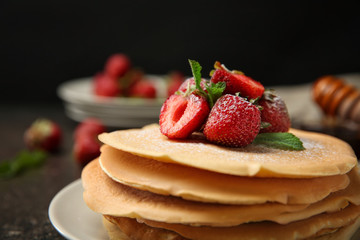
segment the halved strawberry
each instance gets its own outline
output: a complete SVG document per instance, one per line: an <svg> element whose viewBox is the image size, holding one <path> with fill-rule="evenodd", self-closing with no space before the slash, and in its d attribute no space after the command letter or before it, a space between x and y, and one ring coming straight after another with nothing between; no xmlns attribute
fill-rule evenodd
<svg viewBox="0 0 360 240"><path fill-rule="evenodd" d="M203 132L205 136L209 141L220 145L224 145L230 147L244 147L252 142L260 131L261 117L260 111L258 107L241 97L234 95L226 94L218 99L213 107L205 124Z"/></svg>
<svg viewBox="0 0 360 240"><path fill-rule="evenodd" d="M262 107L261 114L261 121L271 124L269 125L271 126L261 129L260 133L271 132L287 132L291 125L290 117L285 103L280 96L276 95L275 92L267 90L257 104Z"/></svg>
<svg viewBox="0 0 360 240"><path fill-rule="evenodd" d="M241 96L250 99L255 99L261 97L264 92L264 86L259 82L254 80L243 73L239 71L234 70L232 71L228 70L225 66L220 64L220 62L215 62L214 66L216 71L212 71L212 76L210 81L215 83L222 82L226 82L226 88L224 92L226 94L233 94L240 93Z"/></svg>
<svg viewBox="0 0 360 240"><path fill-rule="evenodd" d="M201 128L208 115L210 110L209 105L205 98L201 96L194 94L187 95L179 94L173 94L165 101L161 109L159 120L160 128L161 133L169 138L176 139L183 139L188 137L193 132Z"/></svg>

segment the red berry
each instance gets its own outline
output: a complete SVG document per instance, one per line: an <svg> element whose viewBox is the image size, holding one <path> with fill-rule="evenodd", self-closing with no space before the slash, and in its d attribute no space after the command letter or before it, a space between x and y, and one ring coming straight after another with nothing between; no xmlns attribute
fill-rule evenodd
<svg viewBox="0 0 360 240"><path fill-rule="evenodd" d="M99 73L94 78L94 91L95 95L99 96L114 97L120 95L121 91L119 84L117 79L105 74Z"/></svg>
<svg viewBox="0 0 360 240"><path fill-rule="evenodd" d="M211 111L205 125L204 132L205 137L211 142L221 145L232 147L244 147L251 143L259 133L261 120L261 114L259 109L253 104L238 96L227 94L218 99Z"/></svg>
<svg viewBox="0 0 360 240"><path fill-rule="evenodd" d="M99 119L93 118L86 119L77 126L74 133L74 142L73 151L74 157L78 163L82 165L86 164L100 155L100 150L101 144L97 137L101 133L106 131L105 127Z"/></svg>
<svg viewBox="0 0 360 240"><path fill-rule="evenodd" d="M102 122L99 119L95 118L88 118L84 120L76 127L74 134L75 141L81 138L90 136L96 138L97 136L98 135L106 131L106 129Z"/></svg>
<svg viewBox="0 0 360 240"><path fill-rule="evenodd" d="M74 157L78 163L82 165L83 166L85 165L100 155L100 151L101 143L91 138L88 138L84 137L86 138L81 138L76 141L75 140L73 151Z"/></svg>
<svg viewBox="0 0 360 240"><path fill-rule="evenodd" d="M192 86L195 90L195 82L194 78L189 78L185 80L180 86L177 91L180 91L185 93L188 89L189 87L191 88ZM202 78L200 84L201 88L205 91L206 91L206 80Z"/></svg>
<svg viewBox="0 0 360 240"><path fill-rule="evenodd" d="M159 120L160 126L160 131L165 135L170 138L177 139L181 139L186 138L192 134L195 131L201 128L208 115L210 110L207 101L202 97L195 94L191 94L187 96L180 95L174 94L169 97L164 103L161 109Z"/></svg>
<svg viewBox="0 0 360 240"><path fill-rule="evenodd" d="M108 75L114 78L118 78L122 76L129 70L131 66L131 62L129 58L124 54L115 54L111 56L110 56L105 64L105 71L106 75Z"/></svg>
<svg viewBox="0 0 360 240"><path fill-rule="evenodd" d="M156 98L156 89L153 83L147 80L143 79L139 81L138 81L131 86L128 93L130 97L151 98Z"/></svg>
<svg viewBox="0 0 360 240"><path fill-rule="evenodd" d="M281 97L270 91L265 91L264 96L259 100L259 104L262 108L261 113L261 121L266 122L271 124L271 126L261 129L260 133L269 132L286 132L289 130L291 123L288 111L285 102L281 98Z"/></svg>
<svg viewBox="0 0 360 240"><path fill-rule="evenodd" d="M48 119L37 119L26 131L24 135L24 139L26 146L30 149L39 149L44 150L49 152L57 150L62 140L62 132L58 124Z"/></svg>
<svg viewBox="0 0 360 240"><path fill-rule="evenodd" d="M215 70L212 76L211 81L215 83L222 81L226 83L226 88L223 94L233 94L240 93L241 96L250 99L255 99L262 96L264 90L264 86L260 83L245 75L240 73L234 73L224 69L220 68Z"/></svg>
<svg viewBox="0 0 360 240"><path fill-rule="evenodd" d="M169 81L167 87L167 96L171 96L173 94L177 91L184 81L184 77L182 73L176 71L169 74Z"/></svg>

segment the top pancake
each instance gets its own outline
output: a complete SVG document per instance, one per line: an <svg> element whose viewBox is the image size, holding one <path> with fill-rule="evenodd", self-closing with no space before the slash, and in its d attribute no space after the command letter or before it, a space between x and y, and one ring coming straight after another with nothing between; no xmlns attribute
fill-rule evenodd
<svg viewBox="0 0 360 240"><path fill-rule="evenodd" d="M176 163L216 172L241 176L272 177L279 177L298 178L328 176L348 173L357 163L356 157L350 146L342 140L323 134L291 129L290 132L294 134L302 140L305 150L299 151L290 151L271 148L264 146L251 144L243 148L230 148L212 144L203 139L171 140L162 135L157 124L153 124L140 129L123 130L100 134L99 139L104 143L120 150L148 158L164 162Z"/></svg>

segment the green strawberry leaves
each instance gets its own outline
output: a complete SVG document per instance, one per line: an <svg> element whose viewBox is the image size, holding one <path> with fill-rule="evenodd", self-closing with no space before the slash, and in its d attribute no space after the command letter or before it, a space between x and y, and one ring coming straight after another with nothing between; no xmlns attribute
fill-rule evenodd
<svg viewBox="0 0 360 240"><path fill-rule="evenodd" d="M189 59L189 63L191 67L192 73L195 81L196 87L196 91L197 91L199 95L201 95L206 98L211 108L213 107L217 99L221 97L224 91L226 86L226 82L219 82L215 84L211 82L207 81L206 82L206 88L207 92L202 89L201 84L202 79L201 76L201 72L202 68L200 64L197 61Z"/></svg>
<svg viewBox="0 0 360 240"><path fill-rule="evenodd" d="M257 135L253 142L255 144L260 144L265 145L272 148L276 148L284 150L303 150L305 149L300 139L293 134L288 132L277 132L275 133L262 133Z"/></svg>

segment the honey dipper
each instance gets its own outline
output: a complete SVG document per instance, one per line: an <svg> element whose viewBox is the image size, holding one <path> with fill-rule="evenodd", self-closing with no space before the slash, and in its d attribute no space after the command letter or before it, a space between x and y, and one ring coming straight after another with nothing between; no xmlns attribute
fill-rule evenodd
<svg viewBox="0 0 360 240"><path fill-rule="evenodd" d="M355 87L347 83L342 79L331 75L327 75L319 78L314 83L312 87L312 91L313 99L321 108L325 115L334 117L338 117L344 120L351 120L357 123L360 123L360 91Z"/></svg>

